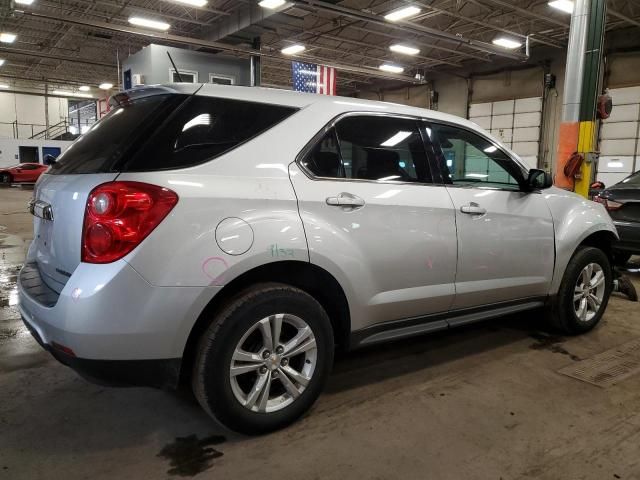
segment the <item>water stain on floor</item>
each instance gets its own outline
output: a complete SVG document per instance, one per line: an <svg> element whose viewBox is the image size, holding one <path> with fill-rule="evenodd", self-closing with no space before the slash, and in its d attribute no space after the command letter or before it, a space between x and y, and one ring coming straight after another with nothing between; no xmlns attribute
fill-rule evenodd
<svg viewBox="0 0 640 480"><path fill-rule="evenodd" d="M186 437L177 437L174 442L168 444L159 452L157 456L169 459L171 468L166 472L171 475L186 477L193 476L206 470L213 466L213 460L222 456L223 453L211 447L211 445L217 445L226 441L225 437L217 435L207 437L200 439L195 435L191 435Z"/></svg>
<svg viewBox="0 0 640 480"><path fill-rule="evenodd" d="M528 347L534 350L547 350L556 353L568 356L574 361L581 361L580 357L571 353L561 345L565 341L564 337L545 334L543 333L533 333L529 336L537 341Z"/></svg>

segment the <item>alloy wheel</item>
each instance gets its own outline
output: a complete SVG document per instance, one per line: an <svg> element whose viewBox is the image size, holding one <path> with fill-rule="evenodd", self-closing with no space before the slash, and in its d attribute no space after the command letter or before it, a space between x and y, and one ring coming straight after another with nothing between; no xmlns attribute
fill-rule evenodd
<svg viewBox="0 0 640 480"><path fill-rule="evenodd" d="M287 407L299 398L309 384L316 368L318 351L314 334L309 325L303 320L295 315L279 313L260 320L247 330L234 349L230 366L230 378L233 394L240 404L251 411L263 413L271 413Z"/></svg>
<svg viewBox="0 0 640 480"><path fill-rule="evenodd" d="M583 322L589 322L596 316L600 309L604 299L606 288L606 277L603 269L598 263L590 263L584 267L579 275L575 287L573 300L575 312L578 319Z"/></svg>

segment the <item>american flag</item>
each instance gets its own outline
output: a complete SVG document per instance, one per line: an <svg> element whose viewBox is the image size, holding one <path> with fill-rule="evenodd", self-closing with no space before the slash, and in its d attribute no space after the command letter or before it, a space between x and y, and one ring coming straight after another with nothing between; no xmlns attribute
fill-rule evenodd
<svg viewBox="0 0 640 480"><path fill-rule="evenodd" d="M321 65L293 61L292 64L292 76L293 90L310 93L315 93L329 95L336 95L336 73L335 68Z"/></svg>

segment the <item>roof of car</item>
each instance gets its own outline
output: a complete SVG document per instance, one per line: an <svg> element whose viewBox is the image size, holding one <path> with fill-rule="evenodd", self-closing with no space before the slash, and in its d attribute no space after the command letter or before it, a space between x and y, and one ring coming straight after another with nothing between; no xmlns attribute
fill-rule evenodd
<svg viewBox="0 0 640 480"><path fill-rule="evenodd" d="M170 84L140 87L127 93L140 92L157 92L162 90L180 93L219 97L289 106L299 108L303 108L313 105L325 105L330 108L332 112L351 112L364 111L416 116L462 124L477 130L482 130L479 126L465 119L452 115L436 111L394 103L368 100L351 97L332 96L299 92L289 90L260 87L232 86L225 85L176 83Z"/></svg>

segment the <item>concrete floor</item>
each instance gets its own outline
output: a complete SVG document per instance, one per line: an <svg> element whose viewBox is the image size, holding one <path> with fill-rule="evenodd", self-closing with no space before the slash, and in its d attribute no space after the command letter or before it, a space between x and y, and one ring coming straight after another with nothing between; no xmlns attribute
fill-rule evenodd
<svg viewBox="0 0 640 480"><path fill-rule="evenodd" d="M543 333L538 313L508 318L338 357L327 391L308 415L289 429L259 438L244 438L222 430L201 411L188 392L165 392L142 388L112 389L89 384L45 354L22 326L15 304L15 277L24 255L24 241L31 236L31 219L23 211L31 192L12 188L0 190L0 447L0 479L86 479L155 479L197 475L204 479L271 478L464 479L640 479L640 374L603 389L559 374L561 368L640 337L640 305L614 297L600 328L580 338L559 338ZM629 274L640 289L640 264Z"/></svg>

